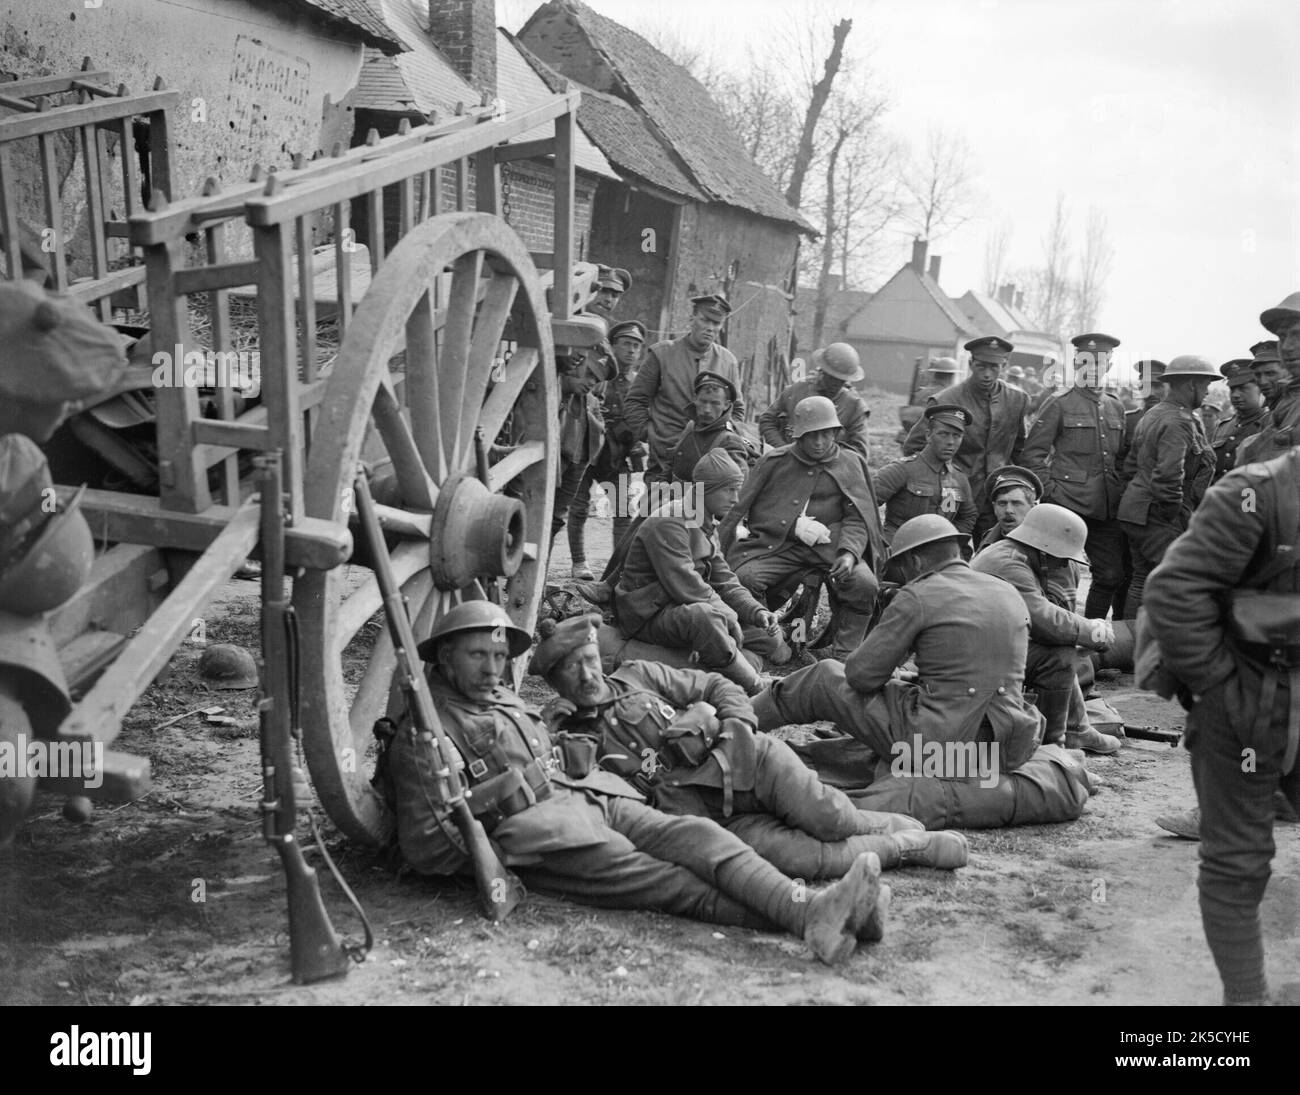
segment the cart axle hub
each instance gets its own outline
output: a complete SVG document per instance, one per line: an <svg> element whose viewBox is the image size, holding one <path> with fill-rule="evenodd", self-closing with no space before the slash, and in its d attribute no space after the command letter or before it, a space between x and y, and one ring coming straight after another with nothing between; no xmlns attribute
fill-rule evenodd
<svg viewBox="0 0 1300 1095"><path fill-rule="evenodd" d="M440 490L433 514L430 553L431 574L438 589L446 591L462 589L478 578L511 577L523 562L525 531L525 507L521 500L491 493L476 477L462 475L451 477Z"/></svg>

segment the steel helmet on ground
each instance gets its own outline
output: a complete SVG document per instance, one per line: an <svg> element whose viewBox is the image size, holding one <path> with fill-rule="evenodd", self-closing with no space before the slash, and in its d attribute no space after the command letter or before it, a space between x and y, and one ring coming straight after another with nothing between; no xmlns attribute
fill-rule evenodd
<svg viewBox="0 0 1300 1095"><path fill-rule="evenodd" d="M259 685L259 678L255 661L251 653L240 645L226 643L218 643L205 647L200 658L199 671L202 678L215 688L226 690L250 689Z"/></svg>
<svg viewBox="0 0 1300 1095"><path fill-rule="evenodd" d="M94 545L90 529L79 508L85 489L84 485L63 510L50 517L34 540L0 578L0 609L22 615L31 615L51 610L67 601L87 579L94 561Z"/></svg>
<svg viewBox="0 0 1300 1095"><path fill-rule="evenodd" d="M865 374L861 367L859 354L849 343L837 342L815 351L812 357L812 364L826 373L849 383L853 383L864 378Z"/></svg>
<svg viewBox="0 0 1300 1095"><path fill-rule="evenodd" d="M937 514L924 514L910 519L900 526L893 538L890 554L893 560L906 553L924 545L950 539L962 539L962 535L949 520Z"/></svg>
<svg viewBox="0 0 1300 1095"><path fill-rule="evenodd" d="M1008 538L1042 551L1051 556L1083 563L1087 561L1084 551L1088 531L1085 521L1073 512L1060 506L1049 503L1044 503L1031 508L1022 523L1008 534Z"/></svg>
<svg viewBox="0 0 1300 1095"><path fill-rule="evenodd" d="M795 406L792 417L791 434L795 439L809 432L826 429L840 428L841 424L832 401L824 396L810 396L803 399Z"/></svg>
<svg viewBox="0 0 1300 1095"><path fill-rule="evenodd" d="M442 640L459 632L502 629L508 645L510 656L517 657L529 649L532 640L528 632L517 626L500 607L486 600L464 601L452 609L436 622L428 638L419 644L417 652L422 660L431 661L435 659L437 644Z"/></svg>
<svg viewBox="0 0 1300 1095"><path fill-rule="evenodd" d="M1188 354L1174 357L1166 368L1162 378L1166 382L1181 378L1204 378L1212 380L1220 380L1221 376L1217 368L1206 358L1196 354Z"/></svg>

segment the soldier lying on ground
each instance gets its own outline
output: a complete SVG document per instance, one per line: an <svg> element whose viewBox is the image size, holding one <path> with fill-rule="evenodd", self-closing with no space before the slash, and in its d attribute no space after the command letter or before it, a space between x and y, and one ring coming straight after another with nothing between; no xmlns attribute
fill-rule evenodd
<svg viewBox="0 0 1300 1095"><path fill-rule="evenodd" d="M902 815L861 811L842 793L825 785L782 741L754 731L755 715L741 688L717 675L644 661L624 662L612 675L604 675L597 638L598 616L567 620L544 630L529 671L544 677L560 696L542 710L566 757L577 755L576 776L597 765L622 776L644 793L651 804L670 814L709 817L734 833L787 875L812 879L840 878L862 852L875 852L885 869L909 865L953 869L967 864L967 841L958 833L927 833L917 821Z"/></svg>
<svg viewBox="0 0 1300 1095"><path fill-rule="evenodd" d="M948 520L934 514L913 518L897 533L887 575L896 575L903 584L871 633L845 662L825 661L776 681L752 701L760 730L828 720L866 744L882 760L900 754L895 743L971 743L985 746L999 772L1011 773L1033 754L1041 733L1041 716L1024 702L1022 691L1028 644L1028 615L1021 597L1005 582L973 571L960 557L960 535ZM896 671L914 651L918 683L897 680Z"/></svg>
<svg viewBox="0 0 1300 1095"><path fill-rule="evenodd" d="M428 677L435 708L464 765L473 808L502 857L526 884L596 906L661 911L714 923L771 930L775 926L804 939L819 959L831 965L849 957L859 938L878 939L883 933L878 857L868 851L856 858L842 880L810 896L798 880L789 878L732 833L705 817L672 817L646 804L636 790L614 774L597 770L581 778L569 777L556 765L551 738L539 714L501 684L508 657L523 655L531 638L492 603L477 601L460 604L440 620L418 652L431 666ZM454 874L469 866L448 811L434 799L436 754L431 745L409 731L396 734L389 763L397 802L399 843L405 859L421 874Z"/></svg>
<svg viewBox="0 0 1300 1095"><path fill-rule="evenodd" d="M879 585L873 569L884 557L877 507L865 459L857 452L838 446L839 422L831 401L816 395L801 401L794 411L792 444L765 454L748 479L738 501L719 527L719 539L737 579L753 596L770 608L780 607L811 572L831 581L838 606L834 618L833 657L845 658L862 639L870 621ZM736 534L741 520L748 526L749 537L741 540Z"/></svg>

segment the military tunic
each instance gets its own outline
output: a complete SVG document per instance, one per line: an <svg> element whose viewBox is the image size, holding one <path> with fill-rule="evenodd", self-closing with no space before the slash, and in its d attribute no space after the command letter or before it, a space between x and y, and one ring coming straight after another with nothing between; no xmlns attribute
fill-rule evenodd
<svg viewBox="0 0 1300 1095"><path fill-rule="evenodd" d="M1237 452L1244 441L1257 435L1267 427L1271 420L1270 412L1264 407L1251 412L1234 414L1220 422L1211 440L1215 456L1214 482L1219 479L1236 465Z"/></svg>
<svg viewBox="0 0 1300 1095"><path fill-rule="evenodd" d="M748 699L738 686L717 675L642 661L625 662L607 680L615 699L597 709L580 709L560 722L557 729L598 738L601 767L618 773L646 793L653 806L670 814L708 817L740 836L764 858L789 875L807 878L841 877L862 847L845 841L870 832L864 816L843 793L824 784L783 741L753 731L756 720ZM672 762L663 747L662 731L688 706L701 700L715 706L721 730L706 759L696 767ZM885 839L876 850L884 862L897 853Z"/></svg>
<svg viewBox="0 0 1300 1095"><path fill-rule="evenodd" d="M793 882L735 835L705 817L672 817L647 805L630 785L612 774L597 771L582 779L567 778L555 762L552 741L538 713L505 689L497 688L489 704L469 700L432 670L428 679L436 711L463 764L475 809L505 864L515 867L524 883L597 906L656 910L722 924L756 927L778 926L802 935L806 909ZM396 785L399 843L407 863L422 874L450 874L467 870L468 861L446 809L435 800L437 755L432 743L407 727L394 738L391 768ZM514 791L490 807L502 775L513 781Z"/></svg>
<svg viewBox="0 0 1300 1095"><path fill-rule="evenodd" d="M1270 461L1290 447L1300 443L1300 380L1294 380L1269 403L1270 422L1253 438L1249 440L1239 448L1238 465L1250 462Z"/></svg>
<svg viewBox="0 0 1300 1095"><path fill-rule="evenodd" d="M1089 529L1086 548L1092 571L1086 616L1105 618L1125 580L1125 537L1115 515L1123 492L1122 471L1125 452L1125 408L1119 399L1107 391L1077 386L1047 400L1029 433L1020 462L1044 483L1043 501L1063 506L1084 519Z"/></svg>
<svg viewBox="0 0 1300 1095"><path fill-rule="evenodd" d="M929 396L927 404L956 404L968 411L973 419L964 432L962 443L953 461L954 468L966 477L971 486L973 499L983 520L980 535L992 520L991 501L984 496L984 483L989 472L1008 464L1023 464L1021 453L1026 437L1025 419L1028 412L1028 396L1023 392L999 380L987 398L975 388L971 378ZM913 427L904 445L904 456L919 453L925 446L927 427L923 417Z"/></svg>
<svg viewBox="0 0 1300 1095"><path fill-rule="evenodd" d="M1184 705L1191 703L1186 737L1201 814L1200 904L1206 935L1230 1002L1263 997L1266 987L1259 910L1274 853L1274 794L1280 787L1293 806L1300 807L1300 763L1285 771L1286 750L1300 732L1300 643L1278 649L1286 669L1275 666L1273 652L1242 642L1229 624L1228 601L1235 593L1257 587L1256 575L1276 561L1291 560L1262 586L1267 591L1300 599L1300 543L1298 539L1296 499L1300 494L1300 451L1233 470L1207 491L1184 536L1173 544L1150 577L1145 602L1166 669L1184 685Z"/></svg>
<svg viewBox="0 0 1300 1095"><path fill-rule="evenodd" d="M744 421L744 406L737 358L728 349L715 343L702 353L694 352L684 336L676 340L659 342L649 348L624 402L625 419L636 437L647 441L651 464L646 473L652 478L668 478L667 447L681 433L694 411L694 381L699 373L710 372L730 381L737 394L730 413L734 422Z"/></svg>
<svg viewBox="0 0 1300 1095"><path fill-rule="evenodd" d="M1022 692L1028 643L1029 617L1019 593L1003 580L972 571L966 563L956 559L922 575L902 587L864 642L843 664L827 660L774 682L769 693L778 721L769 722L761 715L759 729L828 719L863 742L880 758L888 760L897 741L911 744L914 734L926 742L997 742L1001 773L1014 771L1036 751L1041 722L1037 712L1025 705ZM909 683L893 678L893 672L914 652L920 682Z"/></svg>
<svg viewBox="0 0 1300 1095"><path fill-rule="evenodd" d="M791 430L791 421L794 409L802 399L820 394L817 380L813 378L795 382L783 389L776 399L759 417L758 423L762 440L774 448L786 446L794 440ZM869 457L870 447L868 432L869 407L859 392L851 384L846 384L831 398L843 430L838 442Z"/></svg>
<svg viewBox="0 0 1300 1095"><path fill-rule="evenodd" d="M926 514L939 514L945 517L966 537L973 531L978 514L968 480L948 463L938 461L927 450L889 464L875 474L874 481L877 501L885 506L884 536L887 543L891 543L894 534L902 524L914 517Z"/></svg>
<svg viewBox="0 0 1300 1095"><path fill-rule="evenodd" d="M742 625L757 625L764 608L736 578L714 539L712 522L703 515L688 516L680 499L659 507L634 531L622 573L612 596L618 625L627 637L697 651L704 667L725 668L738 654Z"/></svg>

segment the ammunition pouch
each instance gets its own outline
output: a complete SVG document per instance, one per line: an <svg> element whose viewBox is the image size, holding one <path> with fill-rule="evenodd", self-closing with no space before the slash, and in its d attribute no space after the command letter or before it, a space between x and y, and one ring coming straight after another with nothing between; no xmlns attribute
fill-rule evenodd
<svg viewBox="0 0 1300 1095"><path fill-rule="evenodd" d="M561 731L553 734L552 739L559 752L560 765L566 776L576 779L580 779L590 774L596 765L600 747L600 743L597 738L584 734Z"/></svg>
<svg viewBox="0 0 1300 1095"><path fill-rule="evenodd" d="M1232 593L1228 617L1235 648L1251 660L1281 668L1300 669L1300 597L1293 593L1278 593L1256 590L1239 590Z"/></svg>
<svg viewBox="0 0 1300 1095"><path fill-rule="evenodd" d="M477 783L466 793L471 813L481 821L489 835L501 821L520 812L549 797L552 790L547 772L534 762L521 769L513 768Z"/></svg>
<svg viewBox="0 0 1300 1095"><path fill-rule="evenodd" d="M662 749L669 759L671 767L697 767L709 757L713 742L703 727L668 727L662 733Z"/></svg>

